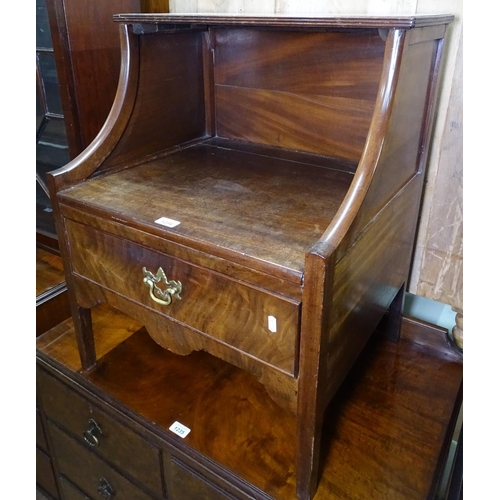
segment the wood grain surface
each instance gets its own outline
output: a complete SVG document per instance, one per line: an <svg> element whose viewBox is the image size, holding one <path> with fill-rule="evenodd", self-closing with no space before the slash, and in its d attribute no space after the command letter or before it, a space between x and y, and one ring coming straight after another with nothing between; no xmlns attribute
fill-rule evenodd
<svg viewBox="0 0 500 500"><path fill-rule="evenodd" d="M297 280L293 282L281 277L276 277L217 256L211 255L205 251L193 249L181 244L163 238L164 232L159 226L150 232L139 231L131 225L124 225L115 220L105 220L93 214L83 212L72 207L65 205L61 207L62 214L66 218L128 240L198 266L229 276L247 283L252 283L256 286L289 298L300 300L302 296L301 282Z"/></svg>
<svg viewBox="0 0 500 500"><path fill-rule="evenodd" d="M37 245L36 252L36 335L39 336L64 320L71 316L71 314L62 260L60 255L52 253Z"/></svg>
<svg viewBox="0 0 500 500"><path fill-rule="evenodd" d="M141 0L140 4L141 8L141 12L154 13L165 13L169 12L169 0Z"/></svg>
<svg viewBox="0 0 500 500"><path fill-rule="evenodd" d="M173 24L173 18L154 15L128 27L126 41L140 44L140 58L135 49L130 54L138 89L133 111L116 147L90 179L61 191L73 178L88 171L100 152L55 174L52 189L62 207L102 219L101 225L119 223L132 232L132 242L68 220L61 220L66 238L64 253L71 275L73 315L84 369L96 369L90 309L103 301L135 317L159 344L180 354L202 349L251 372L264 384L277 402L293 403L297 387L282 375L298 376L296 493L300 500L311 500L321 475L321 433L326 417L324 411L387 309L392 311L408 276L434 107L444 25L450 18L411 19L414 35L403 29L372 31L374 18L355 31L307 33L296 29L302 21L287 21L286 27L295 32L256 30L253 18L243 31L228 17L226 29L219 29L215 18L197 19L189 26ZM303 286L299 367L295 366L298 338L292 325L297 324L299 302L256 292L257 283L239 284L236 276L221 276L138 245L142 232L164 237L167 241ZM179 274L194 295L170 308L172 314L158 315L157 306L144 306L148 291L128 282L130 272L143 258L154 271L164 259L169 274ZM272 342L262 322L268 310L284 327ZM339 161L337 166L311 162L314 153ZM285 147L287 154L272 155L256 152L260 146L270 151ZM248 143L244 148L228 148L229 140ZM345 168L346 161L354 164L360 159L355 174ZM205 140L208 134L221 135L226 141ZM244 360L244 356L262 359L263 366ZM161 225L162 217L175 221L172 227ZM269 28L274 21L262 19L262 27ZM214 21L209 34L202 23ZM132 92L123 79L122 92Z"/></svg>
<svg viewBox="0 0 500 500"><path fill-rule="evenodd" d="M322 474L315 500L366 500L375 498L423 500L430 491L449 422L462 379L461 359L444 355L449 350L444 339L439 350L424 341L430 335L438 339L439 331L427 327L421 340L419 324L404 319L402 338L397 344L377 335L368 344L325 415L322 445ZM95 371L84 378L136 415L154 424L155 432L164 432L169 439L203 454L278 500L289 500L295 496L295 417L275 404L267 395L263 387L249 374L202 352L185 357L177 356L157 346L142 329L100 359ZM75 341L59 342L59 350L52 350L43 337L36 341L40 354L75 370L79 368ZM110 321L102 322L95 313L97 349L113 331ZM176 420L192 429L184 441L170 433L167 429ZM71 339L75 332L69 328L64 335ZM115 335L122 331L119 319Z"/></svg>
<svg viewBox="0 0 500 500"><path fill-rule="evenodd" d="M380 157L362 208L357 215L357 219L350 229L354 235L366 225L381 208L417 174L425 174L427 162L427 155L429 144L429 127L432 122L436 90L435 70L439 60L441 45L440 39L411 44L411 33L405 37L404 56L401 61L401 66L397 72L394 100L389 114L390 118L380 153ZM424 33L428 31L432 32L433 28L425 28Z"/></svg>
<svg viewBox="0 0 500 500"><path fill-rule="evenodd" d="M36 295L38 296L54 287L63 283L65 279L64 271L61 256L38 247L36 249Z"/></svg>
<svg viewBox="0 0 500 500"><path fill-rule="evenodd" d="M181 222L177 227L163 230L164 238L201 249L200 242L210 244L211 252L225 257L223 249L230 252L232 260L257 269L263 269L272 275L286 277L292 275L301 282L305 253L321 235L336 212L352 180L352 175L346 172L208 145L198 145L160 159L107 176L101 176L61 193L61 199L83 210L100 213L112 213L115 218L147 230L151 227L162 228L154 222L162 216Z"/></svg>
<svg viewBox="0 0 500 500"><path fill-rule="evenodd" d="M194 351L204 351L247 371L253 375L265 388L274 401L293 413L297 412L297 379L284 370L272 365L267 362L217 339L163 315L153 313L143 306L90 281L75 275L74 279L78 302L87 307L92 306L94 311L96 304L106 304L119 311L124 312L140 324L145 326L150 337L159 345L175 354L185 356ZM244 339L244 334L239 330L240 335Z"/></svg>
<svg viewBox="0 0 500 500"><path fill-rule="evenodd" d="M459 0L337 0L327 4L321 0L311 0L306 4L292 0L240 0L237 5L238 15L257 16L277 14L281 17L319 17L327 15L336 16L357 15L361 18L386 15L408 17L447 12L456 17L447 28L443 69L440 81L440 96L437 103L437 118L432 134L428 173L424 190L425 194L422 215L419 225L418 247L413 259L412 274L409 286L409 292L459 308L463 307L463 274L462 270L463 252L463 209L462 205L463 159L461 155L463 140L462 94L463 38L463 2ZM170 0L170 11L182 18L187 15L201 16L206 12L220 14L225 13L235 18L232 3L213 0Z"/></svg>
<svg viewBox="0 0 500 500"><path fill-rule="evenodd" d="M130 37L139 43L139 50L133 62L138 65L140 77L134 103L134 112L118 144L105 164L106 168L140 159L149 154L154 154L181 143L204 136L205 130L202 35L198 32L170 35Z"/></svg>
<svg viewBox="0 0 500 500"><path fill-rule="evenodd" d="M221 275L206 270L115 237L94 230L66 220L66 229L70 246L83 250L73 251L72 267L73 272L110 290L146 309L188 326L203 335L207 335L225 344L261 360L292 375L296 372L300 303L276 296ZM168 279L180 282L182 287L179 298L173 297L170 304L160 304L151 298L149 287L144 284L143 267L155 275L162 268ZM197 346L190 345L187 339L179 338L179 350L186 353ZM269 329L268 316L275 318L276 327L274 332ZM162 335L163 343L175 351L175 344L169 345L167 335ZM159 289L167 289L166 283L158 283Z"/></svg>
<svg viewBox="0 0 500 500"><path fill-rule="evenodd" d="M50 13L51 27L59 81L61 85L61 97L70 153L73 159L82 152L95 138L106 121L116 95L120 72L120 41L119 28L113 21L113 14L140 11L140 0L110 0L104 3L92 0L84 3L70 0L50 0L46 3Z"/></svg>
<svg viewBox="0 0 500 500"><path fill-rule="evenodd" d="M362 35L345 33L288 33L238 29L216 31L214 37L216 52L214 76L218 136L350 159L358 162L363 150L379 85L385 44L376 30Z"/></svg>
<svg viewBox="0 0 500 500"><path fill-rule="evenodd" d="M160 467L160 449L127 427L120 424L106 412L80 396L66 384L58 380L42 369L37 369L37 384L39 396L43 402L43 410L46 417L60 427L80 445L75 447L83 457L91 452L118 467L126 470L134 478L142 483L151 491L158 495L162 495L163 489ZM87 433L90 428L90 419L100 428L98 433Z"/></svg>
<svg viewBox="0 0 500 500"><path fill-rule="evenodd" d="M54 451L58 458L59 471L82 491L97 498L102 495L99 490L103 477L112 487L113 495L118 499L150 500L151 496L144 492L110 466L103 460L89 451L51 422L49 422L48 427ZM83 468L81 464L86 464Z"/></svg>
<svg viewBox="0 0 500 500"><path fill-rule="evenodd" d="M101 357L114 348L140 328L141 324L109 307L103 306L97 306L93 311L93 321L96 340L96 345L97 357ZM73 320L71 318L64 321L51 329L37 339L37 348L66 366L77 373L81 368L81 364L78 353Z"/></svg>
<svg viewBox="0 0 500 500"><path fill-rule="evenodd" d="M303 15L297 14L283 15L283 12L274 15L269 11L254 15L238 13L225 13L228 7L226 4L220 4L209 12L196 13L190 8L184 8L184 11L177 10L177 6L169 13L118 14L113 16L115 20L121 22L154 24L171 23L191 26L196 25L207 25L236 27L240 25L255 27L290 28L300 30L309 28L315 30L327 28L334 29L349 29L362 27L378 29L407 29L451 23L453 16L448 14L435 14L429 15L412 13L405 15L398 15L394 12L380 15L380 7L377 15L371 15L360 11L352 8L337 15L323 15L310 12ZM222 12L225 16L219 16Z"/></svg>
<svg viewBox="0 0 500 500"><path fill-rule="evenodd" d="M333 395L341 380L341 374L346 373L364 344L390 306L394 298L407 279L411 253L414 227L417 211L413 201L420 186L416 180L406 188L405 192L395 198L381 211L376 220L360 237L336 266L331 302L328 306L329 314L326 328L328 358L327 362L328 394ZM363 311L361 314L359 304L363 304ZM403 218L399 217L402 212L407 215ZM325 405L329 400L327 396Z"/></svg>

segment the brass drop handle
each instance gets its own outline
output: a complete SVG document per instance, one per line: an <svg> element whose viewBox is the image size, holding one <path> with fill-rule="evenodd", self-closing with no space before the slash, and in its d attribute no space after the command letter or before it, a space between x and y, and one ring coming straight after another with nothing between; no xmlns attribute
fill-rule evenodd
<svg viewBox="0 0 500 500"><path fill-rule="evenodd" d="M87 430L83 433L83 437L85 441L89 446L93 447L97 447L99 444L99 438L102 434L102 430L94 419L89 419L88 424L89 426Z"/></svg>
<svg viewBox="0 0 500 500"><path fill-rule="evenodd" d="M103 477L101 477L99 481L99 485L97 490L99 494L100 495L104 498L110 500L108 499L112 499L115 495L116 493L115 491L109 482Z"/></svg>
<svg viewBox="0 0 500 500"><path fill-rule="evenodd" d="M155 275L144 267L142 269L144 278L143 281L149 288L151 298L156 302L162 305L169 305L172 301L172 297L181 300L180 294L182 290L182 284L180 281L168 280L162 268L160 267ZM162 283L167 286L163 291L158 285L158 283Z"/></svg>

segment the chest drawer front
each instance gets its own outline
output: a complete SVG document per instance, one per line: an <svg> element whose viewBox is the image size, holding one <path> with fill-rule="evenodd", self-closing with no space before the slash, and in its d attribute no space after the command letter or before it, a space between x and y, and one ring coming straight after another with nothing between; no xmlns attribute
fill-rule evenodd
<svg viewBox="0 0 500 500"><path fill-rule="evenodd" d="M207 500L223 500L234 499L236 498L219 489L216 486L181 463L172 462L172 491L174 498L193 498Z"/></svg>
<svg viewBox="0 0 500 500"><path fill-rule="evenodd" d="M295 374L300 303L277 296L228 278L222 275L149 249L138 244L66 219L66 227L72 255L73 272L160 314L181 323L291 374ZM150 288L144 281L144 268L155 276L161 267L167 279L181 283L182 291L168 298L169 304L160 304L152 298ZM164 282L157 285L164 291L168 288Z"/></svg>
<svg viewBox="0 0 500 500"><path fill-rule="evenodd" d="M189 460L185 460L173 455L166 453L165 456L170 458L165 465L166 469L166 479L168 483L168 490L174 499L218 500L250 500L250 497L233 487L223 480L213 475L208 471L199 465L195 465Z"/></svg>
<svg viewBox="0 0 500 500"><path fill-rule="evenodd" d="M87 449L92 451L101 456L145 485L151 491L161 495L163 490L161 477L160 456L160 449L118 422L108 414L92 404L67 386L39 368L37 372L38 386L47 417L63 428Z"/></svg>
<svg viewBox="0 0 500 500"><path fill-rule="evenodd" d="M36 483L54 498L58 498L56 482L54 474L50 457L40 450L36 448Z"/></svg>
<svg viewBox="0 0 500 500"><path fill-rule="evenodd" d="M36 409L36 446L38 447L45 452L48 453L48 448L44 431L42 424L41 419L40 413L38 409Z"/></svg>
<svg viewBox="0 0 500 500"><path fill-rule="evenodd" d="M63 477L61 477L59 482L63 500L89 500L88 496L84 494Z"/></svg>
<svg viewBox="0 0 500 500"><path fill-rule="evenodd" d="M101 500L105 498L113 498L113 500L151 500L150 496L145 493L95 455L87 450L55 425L49 422L49 430L54 449L59 471L63 475L88 496L95 500Z"/></svg>

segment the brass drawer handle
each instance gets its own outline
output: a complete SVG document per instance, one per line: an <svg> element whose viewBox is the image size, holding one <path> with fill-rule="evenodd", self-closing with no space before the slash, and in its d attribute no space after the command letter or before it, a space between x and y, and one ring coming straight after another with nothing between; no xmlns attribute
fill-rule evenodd
<svg viewBox="0 0 500 500"><path fill-rule="evenodd" d="M168 305L172 302L172 297L181 300L180 294L182 290L182 285L180 281L168 280L162 268L160 267L155 275L144 267L142 268L144 277L143 282L149 287L151 298L156 302L162 305ZM163 292L157 284L161 282L163 282L167 287Z"/></svg>
<svg viewBox="0 0 500 500"><path fill-rule="evenodd" d="M89 446L93 447L97 447L99 444L99 438L102 434L102 430L94 419L89 419L89 428L83 433L83 437L85 441Z"/></svg>
<svg viewBox="0 0 500 500"><path fill-rule="evenodd" d="M109 500L110 499L114 497L116 493L110 483L103 477L101 477L99 481L99 485L97 490L99 494L100 495L104 498Z"/></svg>

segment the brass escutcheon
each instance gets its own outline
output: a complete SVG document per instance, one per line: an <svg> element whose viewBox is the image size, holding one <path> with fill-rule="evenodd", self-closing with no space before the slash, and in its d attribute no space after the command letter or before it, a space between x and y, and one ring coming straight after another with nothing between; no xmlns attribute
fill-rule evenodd
<svg viewBox="0 0 500 500"><path fill-rule="evenodd" d="M142 268L144 277L143 282L149 287L151 298L156 302L162 305L168 305L172 302L172 297L181 300L180 294L182 290L182 285L180 281L168 280L162 268L160 267L155 275L144 267ZM156 284L163 282L167 287L164 291Z"/></svg>

